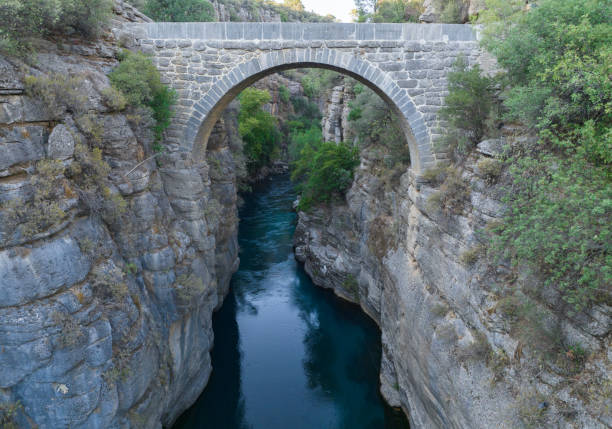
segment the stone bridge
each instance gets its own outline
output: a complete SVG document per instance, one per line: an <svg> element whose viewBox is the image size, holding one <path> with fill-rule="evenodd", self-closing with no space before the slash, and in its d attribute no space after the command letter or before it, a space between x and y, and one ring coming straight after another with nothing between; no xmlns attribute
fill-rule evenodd
<svg viewBox="0 0 612 429"><path fill-rule="evenodd" d="M436 162L446 158L446 153L434 145L443 124L438 120L437 113L447 92L446 76L457 56L464 55L471 64L482 60L476 32L470 25L440 24L355 24L333 23L224 23L158 23L132 24L129 29L141 50L151 54L165 81L177 90L179 97L176 114L167 134L166 142L170 150L191 150L196 158L203 156L210 133L223 110L240 91L266 75L293 68L314 67L330 69L349 75L371 88L385 100L401 117L409 146L413 171L417 176Z"/></svg>

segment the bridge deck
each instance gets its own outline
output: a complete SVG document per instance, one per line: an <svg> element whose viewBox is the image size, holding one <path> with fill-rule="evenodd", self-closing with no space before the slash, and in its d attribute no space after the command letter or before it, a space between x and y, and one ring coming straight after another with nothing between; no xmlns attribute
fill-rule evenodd
<svg viewBox="0 0 612 429"><path fill-rule="evenodd" d="M132 24L134 29L143 31L146 38L157 39L254 40L343 40L363 41L378 40L409 41L477 41L477 33L473 26L460 24L386 24L328 23L291 23L277 22L273 23L225 22L185 23L159 22L155 23Z"/></svg>

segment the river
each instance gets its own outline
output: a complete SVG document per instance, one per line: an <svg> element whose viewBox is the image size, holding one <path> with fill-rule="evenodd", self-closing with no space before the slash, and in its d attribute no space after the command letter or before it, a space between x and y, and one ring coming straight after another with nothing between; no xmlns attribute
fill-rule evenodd
<svg viewBox="0 0 612 429"><path fill-rule="evenodd" d="M314 285L294 257L291 243L297 217L291 206L296 194L288 177L284 175L269 178L246 197L240 213L239 239L241 264L232 279L231 290L222 307L213 317L215 340L212 358L213 371L207 387L195 404L180 417L173 429L405 429L409 425L402 413L387 406L379 393L379 373L381 352L380 333L376 325L356 306L343 301L330 292Z"/></svg>

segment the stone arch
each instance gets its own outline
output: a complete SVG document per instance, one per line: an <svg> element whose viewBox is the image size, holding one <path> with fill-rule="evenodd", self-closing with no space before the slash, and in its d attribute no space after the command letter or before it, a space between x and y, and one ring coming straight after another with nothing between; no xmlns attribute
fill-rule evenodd
<svg viewBox="0 0 612 429"><path fill-rule="evenodd" d="M226 107L241 91L263 77L280 71L297 68L327 68L351 76L376 92L398 115L402 120L402 125L409 147L412 169L418 175L434 164L435 158L430 135L422 116L405 90L401 88L384 72L372 64L353 54L325 48L317 49L309 48L267 52L253 59L237 65L230 71L217 80L203 98L196 103L187 124L184 135L185 143L191 147L196 160L204 155L208 139L215 124Z"/></svg>

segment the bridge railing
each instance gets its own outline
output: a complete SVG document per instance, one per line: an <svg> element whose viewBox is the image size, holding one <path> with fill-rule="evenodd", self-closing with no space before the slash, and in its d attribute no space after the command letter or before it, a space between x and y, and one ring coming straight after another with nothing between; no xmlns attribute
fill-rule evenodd
<svg viewBox="0 0 612 429"><path fill-rule="evenodd" d="M156 39L248 40L350 40L359 41L374 40L413 41L477 41L477 31L472 25L452 24L392 24L322 23L292 23L276 22L272 23L228 22L207 22L203 23L193 22L185 23L163 22L132 24L130 26L145 38Z"/></svg>

